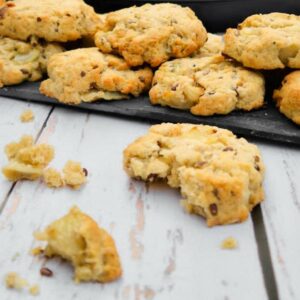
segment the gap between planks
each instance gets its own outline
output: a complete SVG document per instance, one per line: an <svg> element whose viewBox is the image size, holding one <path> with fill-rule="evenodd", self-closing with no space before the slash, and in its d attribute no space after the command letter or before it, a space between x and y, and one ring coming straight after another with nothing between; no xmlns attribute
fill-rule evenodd
<svg viewBox="0 0 300 300"><path fill-rule="evenodd" d="M35 143L38 141L42 133L46 127L49 119L51 116L55 108L55 106L52 106L45 120L42 125L40 130L38 132L35 138ZM0 207L0 213L1 215L8 201L10 196L12 193L18 182L13 182L10 189L9 190L5 197L3 202L2 203Z"/></svg>

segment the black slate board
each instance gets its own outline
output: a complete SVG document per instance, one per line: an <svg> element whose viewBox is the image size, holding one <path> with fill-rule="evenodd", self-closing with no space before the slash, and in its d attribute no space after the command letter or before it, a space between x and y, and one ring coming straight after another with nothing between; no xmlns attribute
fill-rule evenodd
<svg viewBox="0 0 300 300"><path fill-rule="evenodd" d="M152 106L149 101L148 96L142 96L136 99L113 101L103 101L92 103L86 103L74 106L62 104L53 99L41 95L38 90L40 83L27 83L16 86L0 88L0 96L4 96L14 98L26 100L33 102L47 103L88 111L109 113L143 119L152 120L158 122L186 122L198 124L207 124L225 128L232 130L236 134L251 137L257 137L272 141L300 145L300 128L282 115L278 111L275 107L273 102L271 101L263 108L259 110L250 112L234 112L228 115L224 116L201 117L192 115L188 112L159 106Z"/></svg>

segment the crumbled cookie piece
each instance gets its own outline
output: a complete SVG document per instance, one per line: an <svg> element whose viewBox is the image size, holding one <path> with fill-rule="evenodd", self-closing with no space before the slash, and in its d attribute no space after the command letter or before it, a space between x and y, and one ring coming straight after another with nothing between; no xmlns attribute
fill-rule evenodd
<svg viewBox="0 0 300 300"><path fill-rule="evenodd" d="M260 107L264 104L265 84L264 77L258 72L249 70L220 55L216 55L198 58L183 58L169 61L161 65L154 75L152 88L149 93L151 103L181 109L189 109L193 114L207 116L215 114L227 114L234 110L242 110L249 111Z"/></svg>
<svg viewBox="0 0 300 300"><path fill-rule="evenodd" d="M5 283L7 288L21 290L25 287L28 287L28 281L22 278L15 272L11 272L7 274L5 278Z"/></svg>
<svg viewBox="0 0 300 300"><path fill-rule="evenodd" d="M52 257L57 255L71 262L75 270L75 282L86 281L108 282L118 279L121 275L122 271L118 253L116 249L115 244L111 236L103 229L98 227L97 223L87 215L80 211L77 207L73 207L68 214L49 225L44 232L34 234L37 239L48 242L45 251L46 257Z"/></svg>
<svg viewBox="0 0 300 300"><path fill-rule="evenodd" d="M121 55L130 66L138 66L147 63L155 67L172 58L185 57L189 55L201 47L205 43L206 37L206 31L202 23L196 16L194 12L189 8L174 4L168 3L153 4L146 4L140 7L135 6L108 13L105 17L104 24L95 35L95 43L103 53L116 53Z"/></svg>
<svg viewBox="0 0 300 300"><path fill-rule="evenodd" d="M280 112L284 114L288 118L292 120L296 124L300 125L300 71L293 71L284 78L280 88L274 91L273 98L276 102L278 108L279 108Z"/></svg>
<svg viewBox="0 0 300 300"><path fill-rule="evenodd" d="M236 239L233 238L233 237L229 237L227 238L222 242L221 247L223 249L236 249L238 247L238 243L237 243Z"/></svg>
<svg viewBox="0 0 300 300"><path fill-rule="evenodd" d="M54 157L54 150L52 146L45 144L33 145L33 138L29 136L23 136L19 142L9 144L5 147L5 151L9 161L8 165L3 168L2 171L6 178L12 181L16 181L22 179L35 180L42 176L43 170L50 162Z"/></svg>
<svg viewBox="0 0 300 300"><path fill-rule="evenodd" d="M20 40L26 41L29 37L33 35L48 41L53 41L64 42L77 40L86 35L93 35L99 27L101 20L97 15L92 7L88 5L81 0L66 0L58 2L51 0L15 0L6 2L6 6L2 10L0 26L0 35Z"/></svg>
<svg viewBox="0 0 300 300"><path fill-rule="evenodd" d="M37 247L33 248L30 252L33 256L38 256L42 254L43 252L44 254L44 249L41 247Z"/></svg>
<svg viewBox="0 0 300 300"><path fill-rule="evenodd" d="M271 13L267 14L258 14L250 16L238 25L237 29L229 28L226 32L224 37L225 43L224 53L229 56L242 63L244 66L255 69L273 69L289 67L292 68L300 68L300 16L282 13Z"/></svg>
<svg viewBox="0 0 300 300"><path fill-rule="evenodd" d="M79 189L82 185L86 183L87 179L84 170L79 162L72 161L68 161L65 165L63 169L64 176L64 180L67 185L74 189Z"/></svg>
<svg viewBox="0 0 300 300"><path fill-rule="evenodd" d="M53 55L64 51L63 47L55 43L50 43L40 40L35 37L31 37L28 41L24 42L15 40L8 38L4 38L0 37L0 87L11 85L18 84L24 81L37 81L41 79L46 72L46 68L49 58ZM29 118L24 116L25 120Z"/></svg>
<svg viewBox="0 0 300 300"><path fill-rule="evenodd" d="M52 56L48 64L48 72L49 78L41 83L40 92L49 97L55 98L62 103L73 104L79 104L82 102L93 102L99 100L115 100L128 99L130 95L137 96L150 89L153 75L152 70L148 67L143 66L135 69L130 69L129 65L121 58L113 55L101 53L98 48L89 48L77 49Z"/></svg>
<svg viewBox="0 0 300 300"><path fill-rule="evenodd" d="M206 218L208 226L220 225L241 222L247 219L253 208L263 200L264 196L262 184L264 176L264 165L258 148L253 144L248 143L244 138L239 139L230 131L211 126L187 124L178 124L164 123L151 127L148 134L138 139L126 148L124 152L124 167L129 176L146 181L165 180L172 188L179 188L184 199L182 203L188 212L201 215Z"/></svg>
<svg viewBox="0 0 300 300"><path fill-rule="evenodd" d="M38 295L40 292L40 288L38 284L34 284L36 285L32 285L29 289L30 294L34 296Z"/></svg>
<svg viewBox="0 0 300 300"><path fill-rule="evenodd" d="M20 118L21 122L25 123L30 122L34 120L34 114L32 110L28 109L29 110L24 110L20 116Z"/></svg>
<svg viewBox="0 0 300 300"><path fill-rule="evenodd" d="M43 179L47 186L51 188L59 188L65 186L65 182L60 172L53 168L47 168L43 173Z"/></svg>

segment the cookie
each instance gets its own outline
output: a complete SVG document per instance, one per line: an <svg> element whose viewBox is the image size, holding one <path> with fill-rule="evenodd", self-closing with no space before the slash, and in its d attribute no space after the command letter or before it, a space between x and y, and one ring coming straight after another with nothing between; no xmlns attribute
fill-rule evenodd
<svg viewBox="0 0 300 300"><path fill-rule="evenodd" d="M287 66L291 68L300 68L300 16L281 13L272 13L266 14L253 15L249 17L240 24L237 29L228 28L224 37L225 43L224 53L240 62L245 66L255 69L272 69L283 68Z"/></svg>
<svg viewBox="0 0 300 300"><path fill-rule="evenodd" d="M221 55L224 48L224 44L223 37L222 35L212 34L213 33L208 33L207 36L207 40L205 44L200 49L193 53L192 53L191 57L195 57L199 58L208 56Z"/></svg>
<svg viewBox="0 0 300 300"><path fill-rule="evenodd" d="M120 260L112 237L103 229L98 227L97 223L87 215L80 211L77 207L73 207L67 215L50 224L43 232L34 234L38 240L46 241L47 245L44 254L48 257L59 256L71 262L75 270L75 274L74 278L76 282L87 281L97 281L103 283L115 280L120 277L122 272Z"/></svg>
<svg viewBox="0 0 300 300"><path fill-rule="evenodd" d="M108 54L102 54L98 48L85 48L83 49L78 49L62 53L51 57L48 64L48 72L49 78L41 83L40 91L47 96L55 98L64 103L74 104L78 104L82 102L91 102L102 99L107 100L127 99L129 95L137 96L150 88L152 79L152 72L150 68L144 67L135 70L131 70L126 62L121 58Z"/></svg>
<svg viewBox="0 0 300 300"><path fill-rule="evenodd" d="M253 207L262 201L264 197L262 184L264 176L264 165L258 148L253 144L248 143L244 138L238 139L231 131L210 126L186 124L177 124L165 123L150 127L149 133L135 141L124 150L124 168L130 177L147 181L164 180L173 188L179 188L183 197L182 205L188 212L201 215L206 218L208 226L227 224L245 221Z"/></svg>
<svg viewBox="0 0 300 300"><path fill-rule="evenodd" d="M300 125L300 71L294 71L287 75L284 79L280 88L274 91L273 98L276 102L278 108L279 108L280 112L284 114L288 118L292 120L296 124Z"/></svg>
<svg viewBox="0 0 300 300"><path fill-rule="evenodd" d="M60 172L53 168L47 168L43 173L43 180L48 187L51 188L59 188L65 186L65 182Z"/></svg>
<svg viewBox="0 0 300 300"><path fill-rule="evenodd" d="M47 144L42 144L34 145L33 137L24 135L19 142L14 142L6 145L5 150L9 162L4 168L3 166L2 172L7 179L11 181L15 181L23 179L35 180L42 176L43 171L46 166L51 162L54 157L54 148Z"/></svg>
<svg viewBox="0 0 300 300"><path fill-rule="evenodd" d="M249 111L261 107L264 102L264 97L265 89L263 76L255 71L248 70L230 60L226 60L223 56L216 55L212 56L199 58L186 58L178 59L164 63L156 72L153 79L153 85L149 93L151 104L159 104L163 106L168 106L179 109L190 110L192 114L206 116L216 114L227 114L234 110L242 110Z"/></svg>
<svg viewBox="0 0 300 300"><path fill-rule="evenodd" d="M41 79L46 70L46 66L49 58L54 54L62 52L65 49L56 43L46 43L32 36L28 42L24 42L15 40L8 38L0 38L0 86L18 84L24 81L36 81Z"/></svg>
<svg viewBox="0 0 300 300"><path fill-rule="evenodd" d="M205 43L207 36L206 31L201 22L191 9L174 4L168 3L164 3L155 5L147 4L140 7L135 6L106 14L103 27L95 34L95 42L101 51L107 53L116 53L121 55L130 66L138 66L147 63L155 67L172 58L176 58L185 57L197 50Z"/></svg>
<svg viewBox="0 0 300 300"><path fill-rule="evenodd" d="M0 35L12 38L26 41L30 36L34 35L49 41L67 42L79 39L84 36L95 33L101 21L95 12L94 9L86 4L81 0L66 0L58 2L51 0L16 0L9 1L1 8Z"/></svg>

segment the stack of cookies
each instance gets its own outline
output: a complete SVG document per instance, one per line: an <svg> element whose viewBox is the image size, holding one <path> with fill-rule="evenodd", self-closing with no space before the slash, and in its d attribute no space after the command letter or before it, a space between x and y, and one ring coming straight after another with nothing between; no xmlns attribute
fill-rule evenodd
<svg viewBox="0 0 300 300"><path fill-rule="evenodd" d="M0 36L2 36L0 42L0 86L7 85L17 84L27 80L30 81L36 81L42 78L43 74L46 73L48 60L53 55L64 51L64 47L60 43L71 41L78 39L85 35L92 34L96 31L99 19L92 7L88 6L82 0L67 0L63 1L58 5L51 0L42 0L38 1L30 0L18 0L14 1L1 2L0 15Z"/></svg>

